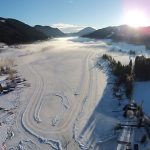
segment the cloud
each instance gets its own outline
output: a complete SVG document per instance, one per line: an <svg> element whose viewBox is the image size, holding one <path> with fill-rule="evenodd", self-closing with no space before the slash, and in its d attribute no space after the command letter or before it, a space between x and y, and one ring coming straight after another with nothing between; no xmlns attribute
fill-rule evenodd
<svg viewBox="0 0 150 150"><path fill-rule="evenodd" d="M73 3L73 1L71 0L68 1L71 3Z"/></svg>
<svg viewBox="0 0 150 150"><path fill-rule="evenodd" d="M77 32L86 27L82 26L77 26L69 24L57 23L59 24L53 24L52 27L55 28L59 28L62 32L66 33L73 32Z"/></svg>

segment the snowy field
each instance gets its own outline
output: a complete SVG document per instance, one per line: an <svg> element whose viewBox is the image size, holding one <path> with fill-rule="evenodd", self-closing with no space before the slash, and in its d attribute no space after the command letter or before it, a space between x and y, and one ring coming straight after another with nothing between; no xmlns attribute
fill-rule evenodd
<svg viewBox="0 0 150 150"><path fill-rule="evenodd" d="M60 38L49 41L26 45L22 45L16 48L5 46L5 50L0 54L1 58L15 58L19 75L26 78L31 85L30 87L24 88L19 97L19 107L17 110L17 114L15 123L12 128L14 136L11 140L7 140L6 144L9 149L14 146L18 146L22 149L40 149L45 150L52 149L59 150L78 150L82 149L87 150L87 149L102 150L113 150L118 149L122 150L125 148L119 148L117 141L117 135L114 135L113 129L117 123L122 117L122 113L113 113L114 110L122 109L122 106L118 106L118 100L112 96L112 84L106 84L109 82L113 82L113 76L110 74L107 62L103 61L103 68L99 68L97 64L98 59L105 53L110 54L115 59L120 61L124 64L128 64L131 57L134 61L135 55L144 55L149 56L149 51L145 49L145 46L135 46L130 44L120 43L113 43L108 46L109 40L95 40L79 38ZM150 82L144 83L135 83L133 99L139 103L144 99L144 111L150 116L148 106L147 108L149 97L143 96L149 94L149 88L139 97L140 93L140 88L147 87L150 87ZM134 55L130 55L129 50L136 50L138 54ZM125 98L122 103L123 105L129 101Z"/></svg>

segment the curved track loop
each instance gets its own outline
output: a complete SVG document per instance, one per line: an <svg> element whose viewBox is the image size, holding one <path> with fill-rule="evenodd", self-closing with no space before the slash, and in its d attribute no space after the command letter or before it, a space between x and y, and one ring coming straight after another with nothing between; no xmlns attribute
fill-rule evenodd
<svg viewBox="0 0 150 150"><path fill-rule="evenodd" d="M78 117L78 115L83 106L83 102L88 95L89 97L90 89L91 91L90 85L92 81L91 72L90 74L91 64L91 59L95 54L95 52L90 52L87 57L86 60L84 68L85 69L81 82L81 87L79 93L79 95L75 97L76 100L71 110L70 111L69 118L68 116L63 118L65 120L63 125L61 126L56 127L52 129L53 128L46 129L41 127L39 123L37 123L38 119L36 117L35 112L38 102L41 98L41 96L43 92L44 87L44 83L42 78L38 72L30 65L29 64L27 65L30 70L35 78L36 80L36 87L34 92L23 114L22 115L21 121L22 125L24 128L30 135L39 139L40 135L47 135L46 138L50 133L53 134L57 134L60 139L60 137L59 133L64 133L65 135L66 130L68 133L67 129L71 132L73 132L69 130L69 127L72 127ZM28 96L27 99L29 98ZM89 61L90 59L90 63Z"/></svg>
<svg viewBox="0 0 150 150"><path fill-rule="evenodd" d="M93 54L93 52L89 54L86 60L85 68L86 68L84 79L82 81L82 87L80 93L77 98L77 103L75 103L73 108L69 116L63 125L64 126L62 126L58 128L57 127L52 131L51 131L48 129L41 128L35 120L34 115L34 111L38 101L42 92L43 86L43 81L41 77L34 68L30 65L28 65L33 74L36 79L36 83L37 85L32 97L31 98L30 102L27 107L24 113L23 114L22 118L22 122L27 129L32 129L32 131L37 131L43 133L57 133L64 132L71 123L76 117L80 109L81 104L83 100L86 96L89 89L90 74L89 71L89 64L88 62L90 58Z"/></svg>

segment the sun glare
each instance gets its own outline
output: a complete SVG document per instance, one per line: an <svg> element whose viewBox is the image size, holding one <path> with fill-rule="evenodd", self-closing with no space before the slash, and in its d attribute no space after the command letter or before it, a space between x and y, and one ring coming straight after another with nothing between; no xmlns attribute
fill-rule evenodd
<svg viewBox="0 0 150 150"><path fill-rule="evenodd" d="M145 14L139 11L136 10L128 12L125 16L125 23L129 25L134 27L143 26L147 25L147 21L148 21L145 15L143 15Z"/></svg>

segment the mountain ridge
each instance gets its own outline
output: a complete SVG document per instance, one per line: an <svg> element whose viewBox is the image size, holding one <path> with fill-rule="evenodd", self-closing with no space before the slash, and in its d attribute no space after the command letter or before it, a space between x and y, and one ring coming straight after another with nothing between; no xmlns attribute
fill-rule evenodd
<svg viewBox="0 0 150 150"><path fill-rule="evenodd" d="M135 28L128 25L121 25L119 26L113 26L107 27L100 29L97 30L92 33L91 33L87 35L81 36L83 37L99 39L111 39L116 42L123 41L128 43L133 44L139 45L144 44L146 45L149 44L150 40L150 27L141 27Z"/></svg>
<svg viewBox="0 0 150 150"><path fill-rule="evenodd" d="M34 27L36 30L41 32L45 34L46 35L52 37L50 36L55 37L65 37L66 35L61 31L57 28L53 28L49 26L47 26L35 25Z"/></svg>
<svg viewBox="0 0 150 150"><path fill-rule="evenodd" d="M14 44L22 44L29 43L39 40L45 40L49 38L52 38L50 37L49 37L42 33L36 30L32 27L27 24L24 23L18 20L10 18L4 18L0 17L0 42L1 42L5 43L9 45Z"/></svg>
<svg viewBox="0 0 150 150"><path fill-rule="evenodd" d="M95 29L91 27L86 27L77 32L73 33L67 33L68 36L82 36L88 34L89 34L95 31L97 29Z"/></svg>

